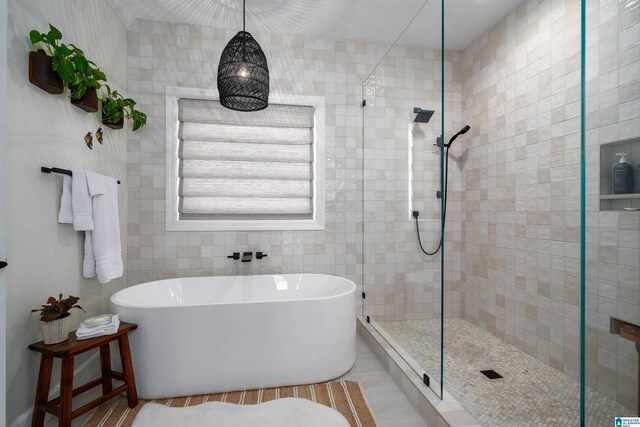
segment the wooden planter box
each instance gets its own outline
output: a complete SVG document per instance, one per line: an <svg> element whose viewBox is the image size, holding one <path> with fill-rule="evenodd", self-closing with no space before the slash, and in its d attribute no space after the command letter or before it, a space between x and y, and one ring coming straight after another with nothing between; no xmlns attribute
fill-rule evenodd
<svg viewBox="0 0 640 427"><path fill-rule="evenodd" d="M121 118L118 123L113 123L105 120L104 116L103 114L102 120L101 120L104 125L112 129L117 130L122 129L124 124L124 113L122 109L121 110ZM103 108L103 112L104 110L104 102L102 106Z"/></svg>
<svg viewBox="0 0 640 427"><path fill-rule="evenodd" d="M97 92L94 87L89 87L83 97L79 99L71 99L71 103L75 106L87 112L92 113L98 111L98 101Z"/></svg>
<svg viewBox="0 0 640 427"><path fill-rule="evenodd" d="M52 69L52 57L46 54L44 50L41 49L36 52L29 52L29 82L51 94L58 94L62 93L64 89L63 82L59 75Z"/></svg>

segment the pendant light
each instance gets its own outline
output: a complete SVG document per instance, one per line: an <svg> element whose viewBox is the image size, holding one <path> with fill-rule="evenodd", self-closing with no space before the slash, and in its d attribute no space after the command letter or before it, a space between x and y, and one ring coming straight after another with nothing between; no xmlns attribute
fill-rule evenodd
<svg viewBox="0 0 640 427"><path fill-rule="evenodd" d="M250 33L245 31L245 0L243 0L243 30L238 32L228 43L222 52L218 68L217 83L220 104L227 108L239 111L258 111L268 107L269 85L269 73L267 60L260 46Z"/></svg>

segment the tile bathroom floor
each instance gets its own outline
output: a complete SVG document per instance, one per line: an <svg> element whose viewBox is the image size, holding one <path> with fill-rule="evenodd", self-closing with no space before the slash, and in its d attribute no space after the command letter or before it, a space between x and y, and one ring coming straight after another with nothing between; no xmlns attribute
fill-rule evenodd
<svg viewBox="0 0 640 427"><path fill-rule="evenodd" d="M378 427L430 427L429 423L425 420L407 398L400 388L396 384L388 372L365 342L358 335L357 342L357 358L354 367L338 380L345 380L358 381L361 385L368 402L376 419Z"/></svg>
<svg viewBox="0 0 640 427"><path fill-rule="evenodd" d="M444 388L484 426L496 427L565 426L577 425L579 420L579 383L573 379L469 322L463 319L445 319ZM378 322L390 336L430 374L439 371L439 341L428 337L439 337L440 319ZM614 416L634 416L633 411L596 392L588 391L586 403L588 426L612 426ZM493 369L505 378L490 380L479 371Z"/></svg>
<svg viewBox="0 0 640 427"><path fill-rule="evenodd" d="M376 419L378 427L430 427L417 410L410 402L393 380L389 374L366 343L358 335L357 342L357 357L356 362L352 369L337 380L348 380L360 382L363 390ZM82 426L90 417L94 411L73 421L73 427ZM58 419L54 417L48 417L45 427L54 427L58 425ZM126 400L122 395L111 401ZM96 395L87 397L93 399Z"/></svg>

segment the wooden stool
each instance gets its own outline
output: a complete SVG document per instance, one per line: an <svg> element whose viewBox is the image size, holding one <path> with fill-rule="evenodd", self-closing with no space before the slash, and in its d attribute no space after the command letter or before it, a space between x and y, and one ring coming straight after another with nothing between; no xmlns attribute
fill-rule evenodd
<svg viewBox="0 0 640 427"><path fill-rule="evenodd" d="M137 407L138 401L128 339L128 333L138 327L134 324L121 322L118 330L115 334L83 340L78 340L74 331L69 334L68 340L58 344L46 345L41 341L30 345L28 349L41 353L41 360L35 400L32 427L40 427L44 425L45 411L59 417L59 427L70 427L72 419L82 415L126 390L129 408ZM75 389L73 387L74 356L99 347L100 350L101 377ZM61 373L60 396L50 401L48 397L54 357L61 358ZM102 386L102 396L73 411L72 406L72 398L100 385ZM109 342L118 341L123 373L111 371L111 363ZM112 379L123 381L123 385L113 389Z"/></svg>

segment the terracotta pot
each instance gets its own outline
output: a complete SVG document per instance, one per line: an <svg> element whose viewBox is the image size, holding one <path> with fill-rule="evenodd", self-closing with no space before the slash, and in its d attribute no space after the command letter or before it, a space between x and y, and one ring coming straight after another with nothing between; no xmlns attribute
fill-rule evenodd
<svg viewBox="0 0 640 427"><path fill-rule="evenodd" d="M120 109L121 115L121 119L116 123L109 122L104 119L104 115L103 114L102 122L104 125L112 129L117 130L122 129L124 124L124 114L123 109ZM102 111L104 111L104 101L102 107Z"/></svg>
<svg viewBox="0 0 640 427"><path fill-rule="evenodd" d="M75 106L87 112L92 113L98 111L98 101L97 92L94 87L89 87L83 97L76 99L71 99L71 103Z"/></svg>
<svg viewBox="0 0 640 427"><path fill-rule="evenodd" d="M64 88L62 80L58 74L52 69L52 57L46 54L44 50L41 49L36 52L29 52L29 82L51 94L59 94L63 92Z"/></svg>
<svg viewBox="0 0 640 427"><path fill-rule="evenodd" d="M68 339L69 332L70 326L70 315L61 319L57 319L52 321L47 322L41 321L43 336L44 344L50 345L51 344L56 344L64 341Z"/></svg>

